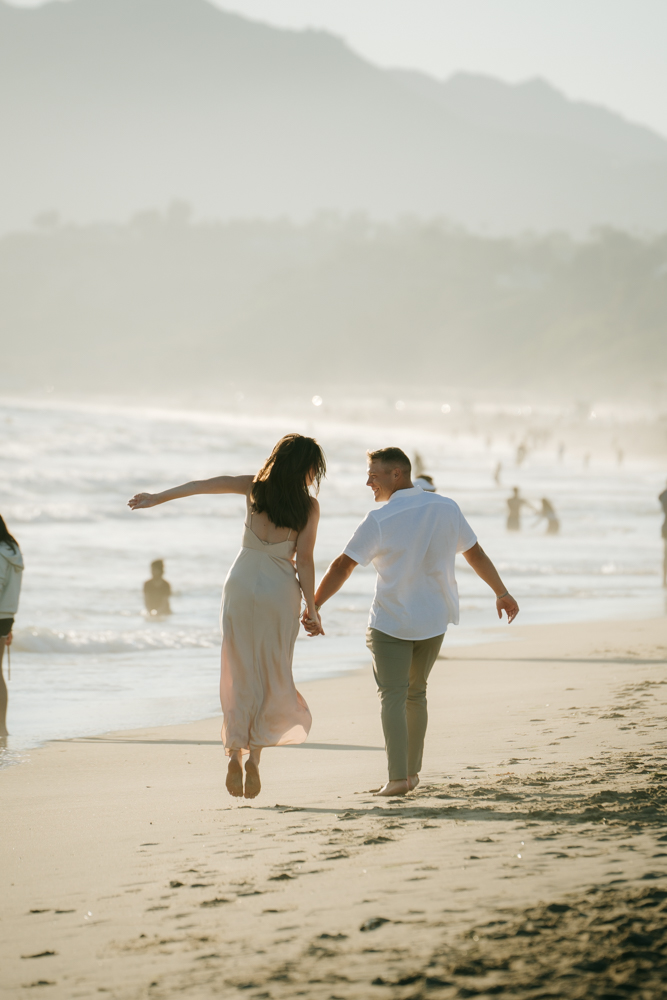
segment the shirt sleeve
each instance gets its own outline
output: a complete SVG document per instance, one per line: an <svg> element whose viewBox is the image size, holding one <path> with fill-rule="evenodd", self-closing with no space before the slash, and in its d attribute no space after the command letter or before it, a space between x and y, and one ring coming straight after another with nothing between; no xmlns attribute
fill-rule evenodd
<svg viewBox="0 0 667 1000"><path fill-rule="evenodd" d="M358 527L344 549L343 553L363 567L367 566L377 553L379 546L381 533L376 519L370 512Z"/></svg>
<svg viewBox="0 0 667 1000"><path fill-rule="evenodd" d="M464 553L474 546L477 542L477 537L473 530L459 509L459 531L457 545L457 553Z"/></svg>

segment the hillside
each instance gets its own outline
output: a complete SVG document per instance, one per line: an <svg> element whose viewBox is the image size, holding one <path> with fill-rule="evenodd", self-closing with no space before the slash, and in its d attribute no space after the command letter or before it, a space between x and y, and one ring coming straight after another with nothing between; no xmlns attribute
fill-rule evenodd
<svg viewBox="0 0 667 1000"><path fill-rule="evenodd" d="M438 224L375 225L360 219L322 218L303 227L280 221L193 225L184 206L175 205L167 215L143 214L126 226L57 227L0 238L0 340L3 345L0 390L13 392L53 385L59 390L102 390L151 396L216 387L222 392L265 385L348 385L363 393L414 387L524 392L568 400L593 397L658 400L667 393L667 236L646 241L609 230L582 244L561 236L526 239L482 238Z"/></svg>
<svg viewBox="0 0 667 1000"><path fill-rule="evenodd" d="M598 224L656 231L667 227L667 140L604 109L567 100L542 80L511 87L483 77L462 74L442 83L421 74L383 70L366 62L335 37L322 32L280 30L221 11L204 0L72 0L27 10L0 1L0 126L2 130L3 183L0 189L0 228L5 231L25 226L39 211L56 210L72 221L124 220L137 210L168 205L174 197L188 199L203 218L289 215L302 221L322 209L366 212L377 218L395 219L403 215L442 216L476 230L497 233L559 229L581 233Z"/></svg>

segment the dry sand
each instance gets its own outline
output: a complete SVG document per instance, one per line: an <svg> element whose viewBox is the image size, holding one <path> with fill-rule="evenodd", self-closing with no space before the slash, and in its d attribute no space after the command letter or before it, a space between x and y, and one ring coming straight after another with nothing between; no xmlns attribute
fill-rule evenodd
<svg viewBox="0 0 667 1000"><path fill-rule="evenodd" d="M230 799L224 789L225 758L218 740L219 720L49 744L0 774L3 873L1 973L5 996L148 998L187 997L311 998L315 1000L478 997L663 998L667 973L667 751L665 746L667 621L505 628L513 640L445 651L430 681L430 722L423 785L405 800L379 800L367 792L385 779L385 760L371 670L301 686L316 718L308 745L264 751L262 795L251 803Z"/></svg>

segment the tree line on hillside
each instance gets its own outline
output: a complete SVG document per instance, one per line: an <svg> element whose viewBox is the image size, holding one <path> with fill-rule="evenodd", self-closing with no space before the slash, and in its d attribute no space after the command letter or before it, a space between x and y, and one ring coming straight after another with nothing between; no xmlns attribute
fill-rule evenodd
<svg viewBox="0 0 667 1000"><path fill-rule="evenodd" d="M286 221L194 222L187 205L175 203L166 213L145 212L123 225L69 226L50 214L38 219L35 231L10 234L0 240L0 328L3 344L2 389L30 389L47 382L63 389L161 390L174 384L189 387L298 380L304 367L320 369L320 384L461 386L469 389L515 387L571 397L580 393L641 398L664 391L667 356L667 236L644 237L607 229L582 242L561 234L486 239L439 221L429 223L408 219L396 224L379 224L366 218L323 215L302 226Z"/></svg>

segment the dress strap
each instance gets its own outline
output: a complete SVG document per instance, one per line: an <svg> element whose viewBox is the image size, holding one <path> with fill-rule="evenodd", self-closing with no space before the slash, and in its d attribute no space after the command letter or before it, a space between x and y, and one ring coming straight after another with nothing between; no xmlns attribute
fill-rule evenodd
<svg viewBox="0 0 667 1000"><path fill-rule="evenodd" d="M286 541L289 541L291 537L292 531L292 529L290 528Z"/></svg>

